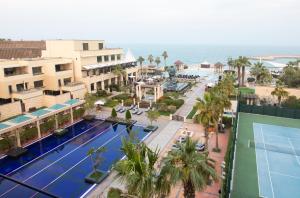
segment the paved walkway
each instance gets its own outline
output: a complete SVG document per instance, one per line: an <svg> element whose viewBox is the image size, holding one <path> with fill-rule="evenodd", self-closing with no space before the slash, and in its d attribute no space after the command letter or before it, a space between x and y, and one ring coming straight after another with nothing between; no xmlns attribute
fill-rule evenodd
<svg viewBox="0 0 300 198"><path fill-rule="evenodd" d="M187 96L183 99L185 99L185 103L177 110L176 115L182 116L185 117L189 114L196 102L197 97L198 98L202 98L205 91L205 87L204 83L198 83L197 85L190 90L185 94Z"/></svg>

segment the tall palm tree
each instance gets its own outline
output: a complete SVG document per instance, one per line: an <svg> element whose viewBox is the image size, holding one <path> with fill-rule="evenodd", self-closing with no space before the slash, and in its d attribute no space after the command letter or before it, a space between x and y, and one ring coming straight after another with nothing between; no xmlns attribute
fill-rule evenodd
<svg viewBox="0 0 300 198"><path fill-rule="evenodd" d="M126 75L126 71L123 69L121 65L117 65L113 68L112 73L118 77L119 79L119 77L122 78ZM118 80L118 84L120 85L121 84Z"/></svg>
<svg viewBox="0 0 300 198"><path fill-rule="evenodd" d="M276 96L278 101L278 104L280 107L282 99L288 97L289 93L285 90L284 90L283 86L278 83L276 86L276 87L271 93L272 96Z"/></svg>
<svg viewBox="0 0 300 198"><path fill-rule="evenodd" d="M156 179L158 174L154 166L158 159L158 155L159 151L157 149L153 151L147 147L144 143L136 144L130 140L122 139L122 147L121 149L127 157L123 160L119 161L115 164L113 168L117 173L116 177L120 179L121 182L125 184L128 193L133 196L141 198L145 197L149 198L154 197L157 193L156 183Z"/></svg>
<svg viewBox="0 0 300 198"><path fill-rule="evenodd" d="M227 63L229 67L229 71L230 70L233 68L234 68L234 58L233 60L230 56L230 58L228 58Z"/></svg>
<svg viewBox="0 0 300 198"><path fill-rule="evenodd" d="M255 77L257 83L259 84L263 84L271 81L272 77L269 71L263 64L264 63L256 62L252 68L251 66L250 73L251 75Z"/></svg>
<svg viewBox="0 0 300 198"><path fill-rule="evenodd" d="M137 60L139 62L141 70L141 75L143 80L143 62L146 60L141 56L139 56Z"/></svg>
<svg viewBox="0 0 300 198"><path fill-rule="evenodd" d="M166 64L166 60L168 57L167 51L164 51L162 55L163 59L164 57L165 66L168 66Z"/></svg>
<svg viewBox="0 0 300 198"><path fill-rule="evenodd" d="M151 66L154 60L154 58L152 54L151 53L148 57L148 60L150 64Z"/></svg>
<svg viewBox="0 0 300 198"><path fill-rule="evenodd" d="M240 56L238 59L238 61L240 64L242 68L242 83L241 81L242 86L245 86L245 69L246 67L250 67L251 65L251 63L248 58L244 56Z"/></svg>
<svg viewBox="0 0 300 198"><path fill-rule="evenodd" d="M160 57L156 57L155 62L157 64L157 68L161 62Z"/></svg>
<svg viewBox="0 0 300 198"><path fill-rule="evenodd" d="M202 124L204 126L205 138L205 144L206 150L208 147L208 131L209 127L214 126L217 121L217 116L214 105L213 97L211 93L207 92L206 92L203 99L198 99L198 101L195 106L197 108L199 112L195 117L195 121Z"/></svg>
<svg viewBox="0 0 300 198"><path fill-rule="evenodd" d="M159 192L163 192L165 195L169 193L170 186L175 185L179 182L181 182L183 186L184 190L184 198L195 198L195 190L199 191L204 189L207 185L211 177L212 178L217 181L217 175L215 169L215 161L208 157L208 152L202 153L197 152L196 147L197 141L190 140L192 139L188 137L186 143L178 143L177 145L179 149L170 151L167 156L162 160L163 164L157 183L157 187Z"/></svg>
<svg viewBox="0 0 300 198"><path fill-rule="evenodd" d="M237 69L238 82L238 86L242 85L241 84L241 69L242 65L241 65L240 61L237 60L239 59L234 59L232 60L233 68Z"/></svg>

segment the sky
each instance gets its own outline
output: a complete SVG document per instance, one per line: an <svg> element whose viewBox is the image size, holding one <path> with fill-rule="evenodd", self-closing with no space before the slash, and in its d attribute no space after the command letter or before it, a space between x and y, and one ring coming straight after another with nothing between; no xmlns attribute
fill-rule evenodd
<svg viewBox="0 0 300 198"><path fill-rule="evenodd" d="M147 43L172 44L252 45L267 45L300 46L300 0L294 0L0 0L0 38L22 39L26 40L57 39L103 39L110 43Z"/></svg>

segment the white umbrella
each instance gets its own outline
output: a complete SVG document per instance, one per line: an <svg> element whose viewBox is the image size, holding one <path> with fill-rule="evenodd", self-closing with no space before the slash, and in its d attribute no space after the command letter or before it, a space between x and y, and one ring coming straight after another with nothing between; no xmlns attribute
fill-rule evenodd
<svg viewBox="0 0 300 198"><path fill-rule="evenodd" d="M104 105L106 103L104 101L100 100L97 101L93 104L98 105Z"/></svg>

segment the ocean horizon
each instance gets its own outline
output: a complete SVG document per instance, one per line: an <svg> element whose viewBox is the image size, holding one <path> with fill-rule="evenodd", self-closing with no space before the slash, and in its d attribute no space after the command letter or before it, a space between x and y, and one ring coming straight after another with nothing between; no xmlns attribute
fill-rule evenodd
<svg viewBox="0 0 300 198"><path fill-rule="evenodd" d="M254 46L223 45L214 45L186 44L136 44L112 43L108 43L107 46L110 47L122 47L125 51L130 50L136 58L142 56L147 60L148 55L151 54L155 57L160 56L161 60L161 66L163 66L164 62L161 55L165 49L168 54L167 64L169 65L173 64L176 60L180 60L186 64L195 64L200 63L206 61L213 63L219 62L226 63L229 57L235 58L239 56L257 56L280 55L300 55L300 46ZM285 63L293 59L276 59L276 62Z"/></svg>

